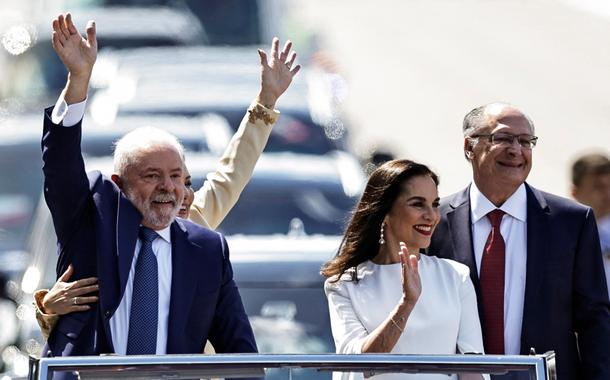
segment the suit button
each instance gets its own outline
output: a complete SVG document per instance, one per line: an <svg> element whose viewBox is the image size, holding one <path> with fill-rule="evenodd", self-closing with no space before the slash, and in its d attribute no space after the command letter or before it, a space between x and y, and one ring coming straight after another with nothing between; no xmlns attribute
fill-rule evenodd
<svg viewBox="0 0 610 380"><path fill-rule="evenodd" d="M108 318L110 317L110 311L108 310L106 311L105 312L105 317Z"/></svg>

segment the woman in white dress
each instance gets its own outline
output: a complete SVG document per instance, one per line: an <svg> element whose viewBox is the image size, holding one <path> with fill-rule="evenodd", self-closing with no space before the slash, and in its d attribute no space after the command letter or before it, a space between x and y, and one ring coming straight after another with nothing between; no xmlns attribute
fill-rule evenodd
<svg viewBox="0 0 610 380"><path fill-rule="evenodd" d="M383 164L371 174L361 199L353 214L337 256L323 266L321 273L326 277L325 290L328 299L332 331L338 354L369 353L427 354L484 353L475 291L470 279L468 267L457 262L419 254L420 249L428 247L431 236L439 220L438 177L425 166L406 160L394 160ZM415 375L387 374L374 378L407 379ZM451 379L446 375L417 375L417 379ZM362 378L362 374L344 373L343 378Z"/></svg>

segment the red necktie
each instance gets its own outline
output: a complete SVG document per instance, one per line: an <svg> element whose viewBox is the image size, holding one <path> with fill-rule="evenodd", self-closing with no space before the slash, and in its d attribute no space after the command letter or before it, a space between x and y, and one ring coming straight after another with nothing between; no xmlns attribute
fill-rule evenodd
<svg viewBox="0 0 610 380"><path fill-rule="evenodd" d="M500 231L500 224L504 213L500 208L486 214L491 223L492 229L489 235L484 248L480 271L480 279L482 302L483 328L484 345L486 354L504 354L504 292L505 270L505 243Z"/></svg>

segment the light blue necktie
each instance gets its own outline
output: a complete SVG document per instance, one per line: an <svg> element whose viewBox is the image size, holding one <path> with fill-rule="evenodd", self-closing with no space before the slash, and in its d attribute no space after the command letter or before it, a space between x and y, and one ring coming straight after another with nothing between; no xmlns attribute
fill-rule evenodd
<svg viewBox="0 0 610 380"><path fill-rule="evenodd" d="M138 355L155 354L156 350L158 317L158 267L157 260L152 248L152 243L159 235L152 229L145 227L140 227L139 236L142 243L136 264L133 285L131 309L129 325L129 330L126 355Z"/></svg>

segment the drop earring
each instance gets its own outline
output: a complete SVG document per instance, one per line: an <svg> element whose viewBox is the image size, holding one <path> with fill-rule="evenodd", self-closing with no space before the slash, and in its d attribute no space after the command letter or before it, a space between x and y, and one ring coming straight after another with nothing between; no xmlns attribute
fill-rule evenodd
<svg viewBox="0 0 610 380"><path fill-rule="evenodd" d="M380 231L380 235L379 244L381 245L385 244L384 234L384 230L385 222L382 222Z"/></svg>

